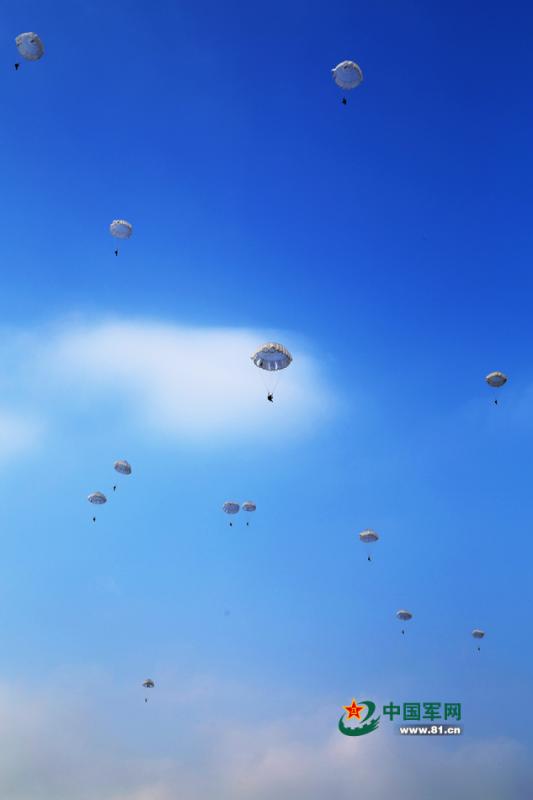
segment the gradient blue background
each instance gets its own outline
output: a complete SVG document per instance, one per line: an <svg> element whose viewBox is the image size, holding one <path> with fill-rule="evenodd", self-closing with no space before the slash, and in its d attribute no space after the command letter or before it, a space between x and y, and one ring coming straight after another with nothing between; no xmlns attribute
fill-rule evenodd
<svg viewBox="0 0 533 800"><path fill-rule="evenodd" d="M331 703L332 726L350 699L462 701L468 736L482 736L495 727L531 746L531 721L520 711L531 680L532 397L531 138L532 13L524 3L438 2L181 2L33 2L1 3L0 243L2 328L25 329L69 314L143 316L181 324L291 330L306 337L321 359L327 383L345 400L341 412L304 441L255 447L164 446L114 440L105 427L83 438L83 449L72 449L68 429L51 450L2 468L0 487L1 672L27 681L46 680L63 664L105 670L108 705L121 684L137 687L146 674L210 672L263 686L263 718L315 701ZM104 489L107 463L126 455L136 469L100 525L91 528L84 498L96 478ZM343 106L330 69L346 57L361 64L366 79ZM228 528L219 505L228 496L255 498L259 506L251 527ZM47 49L43 60L14 71L16 33L37 30ZM107 225L116 217L132 220L136 231L115 260ZM500 369L511 377L496 408L483 376ZM382 536L370 565L356 533L373 526ZM403 606L415 613L404 637L394 613ZM469 634L474 626L488 630L480 654ZM100 590L107 575L120 583L120 596ZM500 718L502 697L514 713ZM167 734L151 732L159 747Z"/></svg>

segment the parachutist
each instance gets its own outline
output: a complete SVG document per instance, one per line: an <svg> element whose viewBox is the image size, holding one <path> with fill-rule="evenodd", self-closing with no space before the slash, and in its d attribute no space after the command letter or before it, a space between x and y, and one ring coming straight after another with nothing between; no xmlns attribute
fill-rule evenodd
<svg viewBox="0 0 533 800"><path fill-rule="evenodd" d="M153 689L155 685L152 679L146 679L143 683L143 687L147 689ZM149 702L147 697L145 697L145 698L145 703Z"/></svg>
<svg viewBox="0 0 533 800"><path fill-rule="evenodd" d="M107 498L103 493L99 492L93 492L87 498L90 503L94 505L102 505L107 502ZM93 517L93 522L97 521L96 520L96 516Z"/></svg>
<svg viewBox="0 0 533 800"><path fill-rule="evenodd" d="M20 64L19 63L15 63L15 70L18 70L20 66Z"/></svg>
<svg viewBox="0 0 533 800"><path fill-rule="evenodd" d="M118 257L118 253L119 253L118 249L114 251L116 257L117 255Z"/></svg>
<svg viewBox="0 0 533 800"><path fill-rule="evenodd" d="M342 100L342 104L345 105L347 104L347 102L346 98L343 98Z"/></svg>
<svg viewBox="0 0 533 800"><path fill-rule="evenodd" d="M367 529L359 534L359 540L367 544L376 542L379 540L379 536L377 532L371 529ZM371 563L371 555L369 551L367 554L367 560Z"/></svg>
<svg viewBox="0 0 533 800"><path fill-rule="evenodd" d="M498 389L505 385L508 380L507 376L500 372L493 372L486 376L485 380L488 385L493 388ZM498 403L497 399L495 399L493 404L497 405Z"/></svg>
<svg viewBox="0 0 533 800"><path fill-rule="evenodd" d="M478 647L477 650L480 651L480 647Z"/></svg>
<svg viewBox="0 0 533 800"><path fill-rule="evenodd" d="M240 506L237 502L228 501L223 504L223 511L227 514L232 515L238 513L240 509ZM228 525L232 527L232 523L230 520Z"/></svg>
<svg viewBox="0 0 533 800"><path fill-rule="evenodd" d="M401 633L404 634L405 634L405 631L402 629Z"/></svg>
<svg viewBox="0 0 533 800"><path fill-rule="evenodd" d="M484 638L485 634L486 633L482 630L478 629L474 629L472 632L472 636L476 639L479 640ZM480 647L478 645L477 650L480 651Z"/></svg>
<svg viewBox="0 0 533 800"><path fill-rule="evenodd" d="M278 372L287 368L293 360L292 356L284 346L278 343L268 342L263 345L251 357L253 362L256 367L269 372ZM273 403L273 391L277 387L277 382L273 384L269 382L264 385L268 392L267 399ZM273 390L268 390L268 385L273 385Z"/></svg>
<svg viewBox="0 0 533 800"><path fill-rule="evenodd" d="M116 491L116 485L113 486L113 491Z"/></svg>

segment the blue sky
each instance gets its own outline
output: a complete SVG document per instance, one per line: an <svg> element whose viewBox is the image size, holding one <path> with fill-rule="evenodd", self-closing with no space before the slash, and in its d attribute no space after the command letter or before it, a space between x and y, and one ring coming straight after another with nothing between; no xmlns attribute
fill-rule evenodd
<svg viewBox="0 0 533 800"><path fill-rule="evenodd" d="M533 385L531 299L531 14L522 4L349 2L193 3L44 2L0 3L2 71L0 264L0 527L4 534L0 567L0 736L4 741L0 785L9 798L55 799L168 800L178 792L194 798L353 797L354 780L368 798L410 798L432 780L458 797L525 800L533 740L525 707L533 658L529 630L532 499L530 484ZM401 739L383 730L357 748L334 730L343 705L366 696L378 701L462 701L465 731L461 741ZM283 341L295 356L271 405L249 355L255 346L271 339ZM346 57L360 63L366 79L343 106L330 69ZM14 70L16 34L29 30L39 33L47 50L42 60ZM241 514L231 529L220 509L224 500L251 499L259 506L247 528ZM116 258L108 223L127 218L135 230ZM493 369L510 375L497 408L483 378ZM356 534L368 526L382 534L370 565ZM93 526L86 495L96 489L113 495ZM113 493L113 461L127 457L135 472ZM415 614L404 637L394 613L404 606ZM149 675L158 683L146 709L140 684ZM474 626L488 630L479 654L469 634Z"/></svg>

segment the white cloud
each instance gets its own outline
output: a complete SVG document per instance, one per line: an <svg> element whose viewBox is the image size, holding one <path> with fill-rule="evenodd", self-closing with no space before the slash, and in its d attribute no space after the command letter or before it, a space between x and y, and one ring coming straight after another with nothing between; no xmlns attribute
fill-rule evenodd
<svg viewBox="0 0 533 800"><path fill-rule="evenodd" d="M325 354L313 350L313 345L301 345L297 335L282 334L278 336L293 351L294 361L287 370L273 377L254 367L249 356L267 338L264 332L240 329L188 327L135 319L117 319L89 322L76 318L40 328L0 332L0 387L4 403L0 411L0 464L27 454L44 440L45 434L79 436L86 432L126 430L129 441L133 435L160 440L215 444L246 439L277 444L307 434L332 417L340 402L330 387L322 362ZM267 387L276 389L273 405L266 400Z"/></svg>
<svg viewBox="0 0 533 800"><path fill-rule="evenodd" d="M335 399L327 384L320 363L320 355L313 356L296 348L294 363L271 381L273 387L279 381L274 404L267 403L266 395L270 377L253 366L249 356L265 339L264 333L245 330L189 328L146 321L116 320L87 325L74 325L51 333L42 347L39 358L39 371L46 370L46 384L64 389L72 405L82 398L114 404L121 415L127 414L140 429L176 438L201 438L224 439L242 436L262 438L274 436L299 434L327 418L335 407ZM290 350L294 342L287 341Z"/></svg>

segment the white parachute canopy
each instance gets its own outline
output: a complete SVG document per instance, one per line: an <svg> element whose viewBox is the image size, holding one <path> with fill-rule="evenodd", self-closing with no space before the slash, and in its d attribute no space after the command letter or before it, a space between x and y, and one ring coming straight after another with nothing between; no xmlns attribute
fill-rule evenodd
<svg viewBox="0 0 533 800"><path fill-rule="evenodd" d="M37 61L44 55L44 46L42 41L38 35L32 32L28 32L26 33L22 33L16 37L15 42L20 55L25 59L29 61Z"/></svg>
<svg viewBox="0 0 533 800"><path fill-rule="evenodd" d="M109 229L112 236L119 239L126 239L130 238L133 232L133 226L128 222L124 220L117 220L119 219L113 221L110 225Z"/></svg>
<svg viewBox="0 0 533 800"><path fill-rule="evenodd" d="M123 475L131 475L132 471L131 465L125 460L119 460L114 463L114 470Z"/></svg>
<svg viewBox="0 0 533 800"><path fill-rule="evenodd" d="M476 639L480 639L484 638L485 634L486 633L482 630L478 629L474 629L472 632L472 636Z"/></svg>
<svg viewBox="0 0 533 800"><path fill-rule="evenodd" d="M256 510L256 504L251 501L245 501L242 505L242 509L247 512L255 512Z"/></svg>
<svg viewBox="0 0 533 800"><path fill-rule="evenodd" d="M503 386L507 382L508 378L501 372L496 371L491 373L487 375L485 379L488 385L494 388L499 388Z"/></svg>
<svg viewBox="0 0 533 800"><path fill-rule="evenodd" d="M230 515L238 513L240 509L239 503L228 501L223 504L223 510L226 514L230 514Z"/></svg>
<svg viewBox="0 0 533 800"><path fill-rule="evenodd" d="M367 529L359 534L360 540L365 543L372 543L378 541L379 537L378 533L371 529Z"/></svg>
<svg viewBox="0 0 533 800"><path fill-rule="evenodd" d="M287 368L293 360L291 354L282 344L269 342L261 346L251 357L254 364L259 368L266 371L278 371Z"/></svg>
<svg viewBox="0 0 533 800"><path fill-rule="evenodd" d="M338 64L332 71L333 78L338 86L345 90L351 90L359 86L363 79L363 74L359 65L352 61L347 60Z"/></svg>
<svg viewBox="0 0 533 800"><path fill-rule="evenodd" d="M404 609L402 609L396 612L396 614L397 618L403 621L406 621L412 619L412 613Z"/></svg>
<svg viewBox="0 0 533 800"><path fill-rule="evenodd" d="M92 504L98 505L102 505L106 503L107 499L105 495L101 492L94 492L88 495L88 501Z"/></svg>

